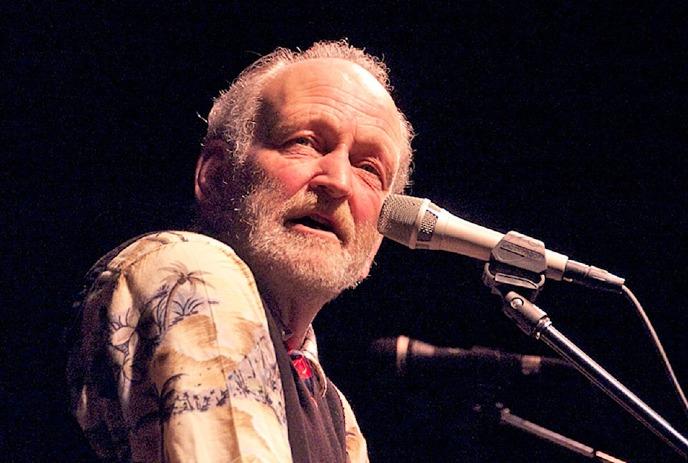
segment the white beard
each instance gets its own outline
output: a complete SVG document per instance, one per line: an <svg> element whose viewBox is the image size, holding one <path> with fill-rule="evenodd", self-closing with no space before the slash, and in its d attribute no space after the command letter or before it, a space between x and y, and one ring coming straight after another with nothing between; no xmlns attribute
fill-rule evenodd
<svg viewBox="0 0 688 463"><path fill-rule="evenodd" d="M370 255L375 249L378 235L374 224L360 224L356 227L346 202L334 202L329 198L311 191L301 192L290 198L285 198L278 184L259 174L252 175L254 186L248 194L238 200L236 211L230 219L232 230L224 237L235 237L230 243L249 266L260 283L276 296L329 301L346 289L354 287L369 273ZM333 217L338 225L339 241L292 229L285 223L287 218L311 213L321 211Z"/></svg>

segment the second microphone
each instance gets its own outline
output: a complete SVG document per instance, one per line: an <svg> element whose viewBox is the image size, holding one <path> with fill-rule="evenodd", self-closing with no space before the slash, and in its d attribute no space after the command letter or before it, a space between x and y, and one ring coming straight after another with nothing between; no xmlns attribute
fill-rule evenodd
<svg viewBox="0 0 688 463"><path fill-rule="evenodd" d="M526 375L539 374L542 370L561 369L571 370L573 367L567 362L557 358L511 353L483 347L473 347L469 350L449 347L439 347L403 336L393 338L382 338L373 342L371 346L371 353L390 367L392 365L397 375L402 376L432 372L443 374L454 371L464 371L472 373L482 370L497 370Z"/></svg>

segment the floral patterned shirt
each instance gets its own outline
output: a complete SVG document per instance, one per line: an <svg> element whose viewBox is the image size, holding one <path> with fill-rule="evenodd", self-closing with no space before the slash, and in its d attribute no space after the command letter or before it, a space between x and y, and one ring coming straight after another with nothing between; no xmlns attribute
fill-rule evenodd
<svg viewBox="0 0 688 463"><path fill-rule="evenodd" d="M164 462L291 462L291 452L288 437L284 398L274 347L271 341L263 303L250 270L230 247L209 237L189 232L162 232L145 236L102 259L90 275L93 283L85 292L79 307L81 318L68 369L73 412L97 454L109 461ZM353 463L368 461L366 445L349 405L340 392L344 410L347 458ZM311 361L318 384L327 384L317 358L316 343L311 329L299 353Z"/></svg>

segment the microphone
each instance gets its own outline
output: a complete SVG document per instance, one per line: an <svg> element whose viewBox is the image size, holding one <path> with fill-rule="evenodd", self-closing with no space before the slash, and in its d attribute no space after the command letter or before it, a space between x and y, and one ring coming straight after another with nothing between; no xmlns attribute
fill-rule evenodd
<svg viewBox="0 0 688 463"><path fill-rule="evenodd" d="M437 206L428 199L418 198L404 195L392 194L386 200L382 207L378 222L378 231L386 237L413 249L444 250L489 262L491 252L504 236L504 234L462 219ZM545 250L546 271L545 276L551 279L576 283L595 288L620 292L625 280L603 269L581 263L570 259L566 256L549 250ZM514 249L516 255L521 251Z"/></svg>
<svg viewBox="0 0 688 463"><path fill-rule="evenodd" d="M393 364L397 375L404 376L421 371L436 371L443 374L449 371L464 370L474 373L479 370L489 367L519 372L524 375L531 375L540 373L542 369L549 370L554 368L573 370L573 366L567 362L558 358L510 353L484 347L474 346L470 350L447 347L439 347L404 336L393 338L380 338L372 343L370 350L373 355L381 359L388 365Z"/></svg>

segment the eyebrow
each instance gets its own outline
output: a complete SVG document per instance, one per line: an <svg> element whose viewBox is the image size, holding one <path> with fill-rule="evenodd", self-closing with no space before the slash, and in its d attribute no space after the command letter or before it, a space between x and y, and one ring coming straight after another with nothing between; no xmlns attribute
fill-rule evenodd
<svg viewBox="0 0 688 463"><path fill-rule="evenodd" d="M309 114L305 116L300 115L290 118L283 118L279 112L271 110L269 116L264 118L262 122L264 122L263 132L268 142L277 142L282 140L294 132L301 130L308 129L320 134L326 138L333 138L337 132L337 124L335 124L326 117L318 115Z"/></svg>

